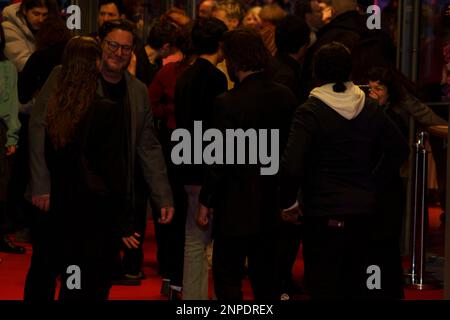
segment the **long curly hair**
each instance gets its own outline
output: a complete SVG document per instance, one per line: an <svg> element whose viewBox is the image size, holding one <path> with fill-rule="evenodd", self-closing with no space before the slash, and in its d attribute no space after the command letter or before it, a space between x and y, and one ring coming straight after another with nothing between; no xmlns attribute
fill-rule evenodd
<svg viewBox="0 0 450 320"><path fill-rule="evenodd" d="M50 138L55 148L61 148L68 144L73 138L77 126L82 119L95 96L99 74L98 63L101 57L101 50L95 40L89 37L75 37L70 40L65 49L62 60L62 67L55 93L52 97L49 102L47 118L47 130Z"/></svg>

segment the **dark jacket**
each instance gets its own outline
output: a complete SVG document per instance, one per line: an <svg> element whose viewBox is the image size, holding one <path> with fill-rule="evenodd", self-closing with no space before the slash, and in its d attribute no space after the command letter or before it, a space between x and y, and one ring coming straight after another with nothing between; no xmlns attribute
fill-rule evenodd
<svg viewBox="0 0 450 320"><path fill-rule="evenodd" d="M292 92L296 96L298 105L302 104L307 98L307 92L301 78L302 76L302 67L300 63L296 60L287 54L277 53L273 62L273 66L271 67L273 71L273 80L288 87Z"/></svg>
<svg viewBox="0 0 450 320"><path fill-rule="evenodd" d="M310 97L307 102L297 109L293 122L289 141L282 162L282 206L287 209L295 202L299 187L304 197L303 207L305 216L327 216L365 214L374 214L376 210L376 191L389 181L386 177L398 176L398 171L401 164L406 159L409 150L406 142L397 128L371 99L367 99L363 108L354 119L348 120L320 100L314 97Z"/></svg>
<svg viewBox="0 0 450 320"><path fill-rule="evenodd" d="M158 71L162 66L162 61L158 60L154 65L150 62L145 49L145 46L139 38L136 42L135 49L134 51L136 56L136 77L141 81L148 87L151 83Z"/></svg>
<svg viewBox="0 0 450 320"><path fill-rule="evenodd" d="M214 99L220 94L227 91L227 81L225 75L220 71L210 62L199 57L194 64L187 69L178 79L176 83L174 100L175 110L175 120L178 128L182 128L186 129L191 133L191 137L194 137L193 130L194 121L202 121L203 131L211 126ZM193 165L183 165L181 168L183 179L185 185L201 185L203 181L203 172L205 167L202 165ZM192 150L192 156L194 155Z"/></svg>
<svg viewBox="0 0 450 320"><path fill-rule="evenodd" d="M317 32L317 40L309 50L314 52L318 50L322 45L330 43L334 41L341 42L351 50L358 41L361 33L367 28L365 17L356 11L348 11L337 16L324 26Z"/></svg>
<svg viewBox="0 0 450 320"><path fill-rule="evenodd" d="M42 87L53 69L55 67L61 63L62 56L67 42L62 42L34 52L27 61L23 69L19 74L18 83L19 98L20 102L24 104L31 100L38 92Z"/></svg>
<svg viewBox="0 0 450 320"><path fill-rule="evenodd" d="M96 213L92 211L94 202L109 202L109 216L114 227L123 236L131 234L132 229L130 207L130 196L127 189L127 171L124 140L125 132L123 109L110 100L97 96L78 125L72 141L62 148L55 149L48 136L46 140L46 161L50 173L52 186L51 201L53 213L62 219L90 223Z"/></svg>
<svg viewBox="0 0 450 320"><path fill-rule="evenodd" d="M257 233L271 231L277 225L279 209L278 203L279 199L278 194L279 190L278 175L260 175L261 164L249 165L233 165L227 164L208 168L207 175L200 194L200 202L206 206L214 208L214 231L217 235L236 236L251 235ZM235 129L240 128L245 131L253 127L258 133L258 129L278 129L280 136L279 147L281 153L286 143L292 114L296 104L295 96L286 87L266 79L261 72L247 76L240 84L230 91L219 96L216 100L214 106L214 127L218 128L223 132L227 129ZM250 148L247 144L246 150L247 154ZM267 135L270 139L270 131Z"/></svg>
<svg viewBox="0 0 450 320"><path fill-rule="evenodd" d="M364 84L365 74L371 67L378 66L390 66L392 62L394 46L388 35L382 30L368 30L366 23L367 17L354 10L340 14L332 19L329 23L321 28L317 33L317 40L307 51L304 62L304 68L302 77L308 89L308 91L315 87L313 76L313 61L314 55L322 45L328 44L334 41L342 43L352 51L353 70L352 71L352 80L357 84Z"/></svg>
<svg viewBox="0 0 450 320"><path fill-rule="evenodd" d="M128 94L130 109L130 134L128 147L131 152L131 172L136 172L136 162L140 165L145 180L150 190L150 194L155 204L159 207L173 206L172 193L167 177L166 167L163 154L155 133L153 123L153 117L150 108L146 86L126 71L124 75ZM29 127L30 151L31 191L33 195L50 194L50 176L44 159L45 123L48 102L55 90L61 69L59 65L53 70L41 91L32 110ZM100 96L104 96L100 79L97 92ZM134 183L134 173L128 176ZM131 193L132 201L135 195ZM129 181L126 185L133 185Z"/></svg>
<svg viewBox="0 0 450 320"><path fill-rule="evenodd" d="M304 62L303 80L310 91L315 86L313 82L313 61L314 55L322 45L328 44L334 41L340 42L347 46L351 50L357 43L360 38L360 34L364 28L366 28L363 18L357 11L350 11L339 15L334 18L326 25L321 28L316 34L317 40L307 51Z"/></svg>

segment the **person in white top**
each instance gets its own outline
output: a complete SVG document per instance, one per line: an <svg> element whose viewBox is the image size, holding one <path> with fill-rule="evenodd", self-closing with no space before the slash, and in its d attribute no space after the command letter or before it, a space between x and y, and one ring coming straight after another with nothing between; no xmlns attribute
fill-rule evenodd
<svg viewBox="0 0 450 320"><path fill-rule="evenodd" d="M35 33L39 30L41 25L49 15L57 15L58 11L58 3L54 0L24 0L20 3L13 4L4 8L3 13L3 20L2 24L5 34L6 45L5 50L5 55L15 66L18 72L21 72L27 60L35 50Z"/></svg>

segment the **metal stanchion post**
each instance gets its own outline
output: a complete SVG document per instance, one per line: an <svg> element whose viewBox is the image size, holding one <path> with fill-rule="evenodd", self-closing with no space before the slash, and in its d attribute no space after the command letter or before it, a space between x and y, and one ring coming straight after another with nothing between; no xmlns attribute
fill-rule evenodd
<svg viewBox="0 0 450 320"><path fill-rule="evenodd" d="M425 283L425 243L425 232L427 205L428 205L427 198L427 174L428 166L426 144L428 137L428 133L424 131L419 133L417 141L415 145L415 158L414 183L413 187L414 191L413 198L413 215L412 238L412 246L410 282L410 287L419 290L427 290L436 288L436 285L432 283Z"/></svg>

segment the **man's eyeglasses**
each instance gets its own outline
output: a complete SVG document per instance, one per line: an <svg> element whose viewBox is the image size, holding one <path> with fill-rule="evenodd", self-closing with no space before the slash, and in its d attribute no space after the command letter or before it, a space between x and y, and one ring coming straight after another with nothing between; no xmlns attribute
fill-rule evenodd
<svg viewBox="0 0 450 320"><path fill-rule="evenodd" d="M104 39L104 40L108 46L108 47L112 52L116 52L120 47L122 52L125 55L130 55L133 50L133 46L125 45L121 45L118 43L114 41L109 41L111 40Z"/></svg>

